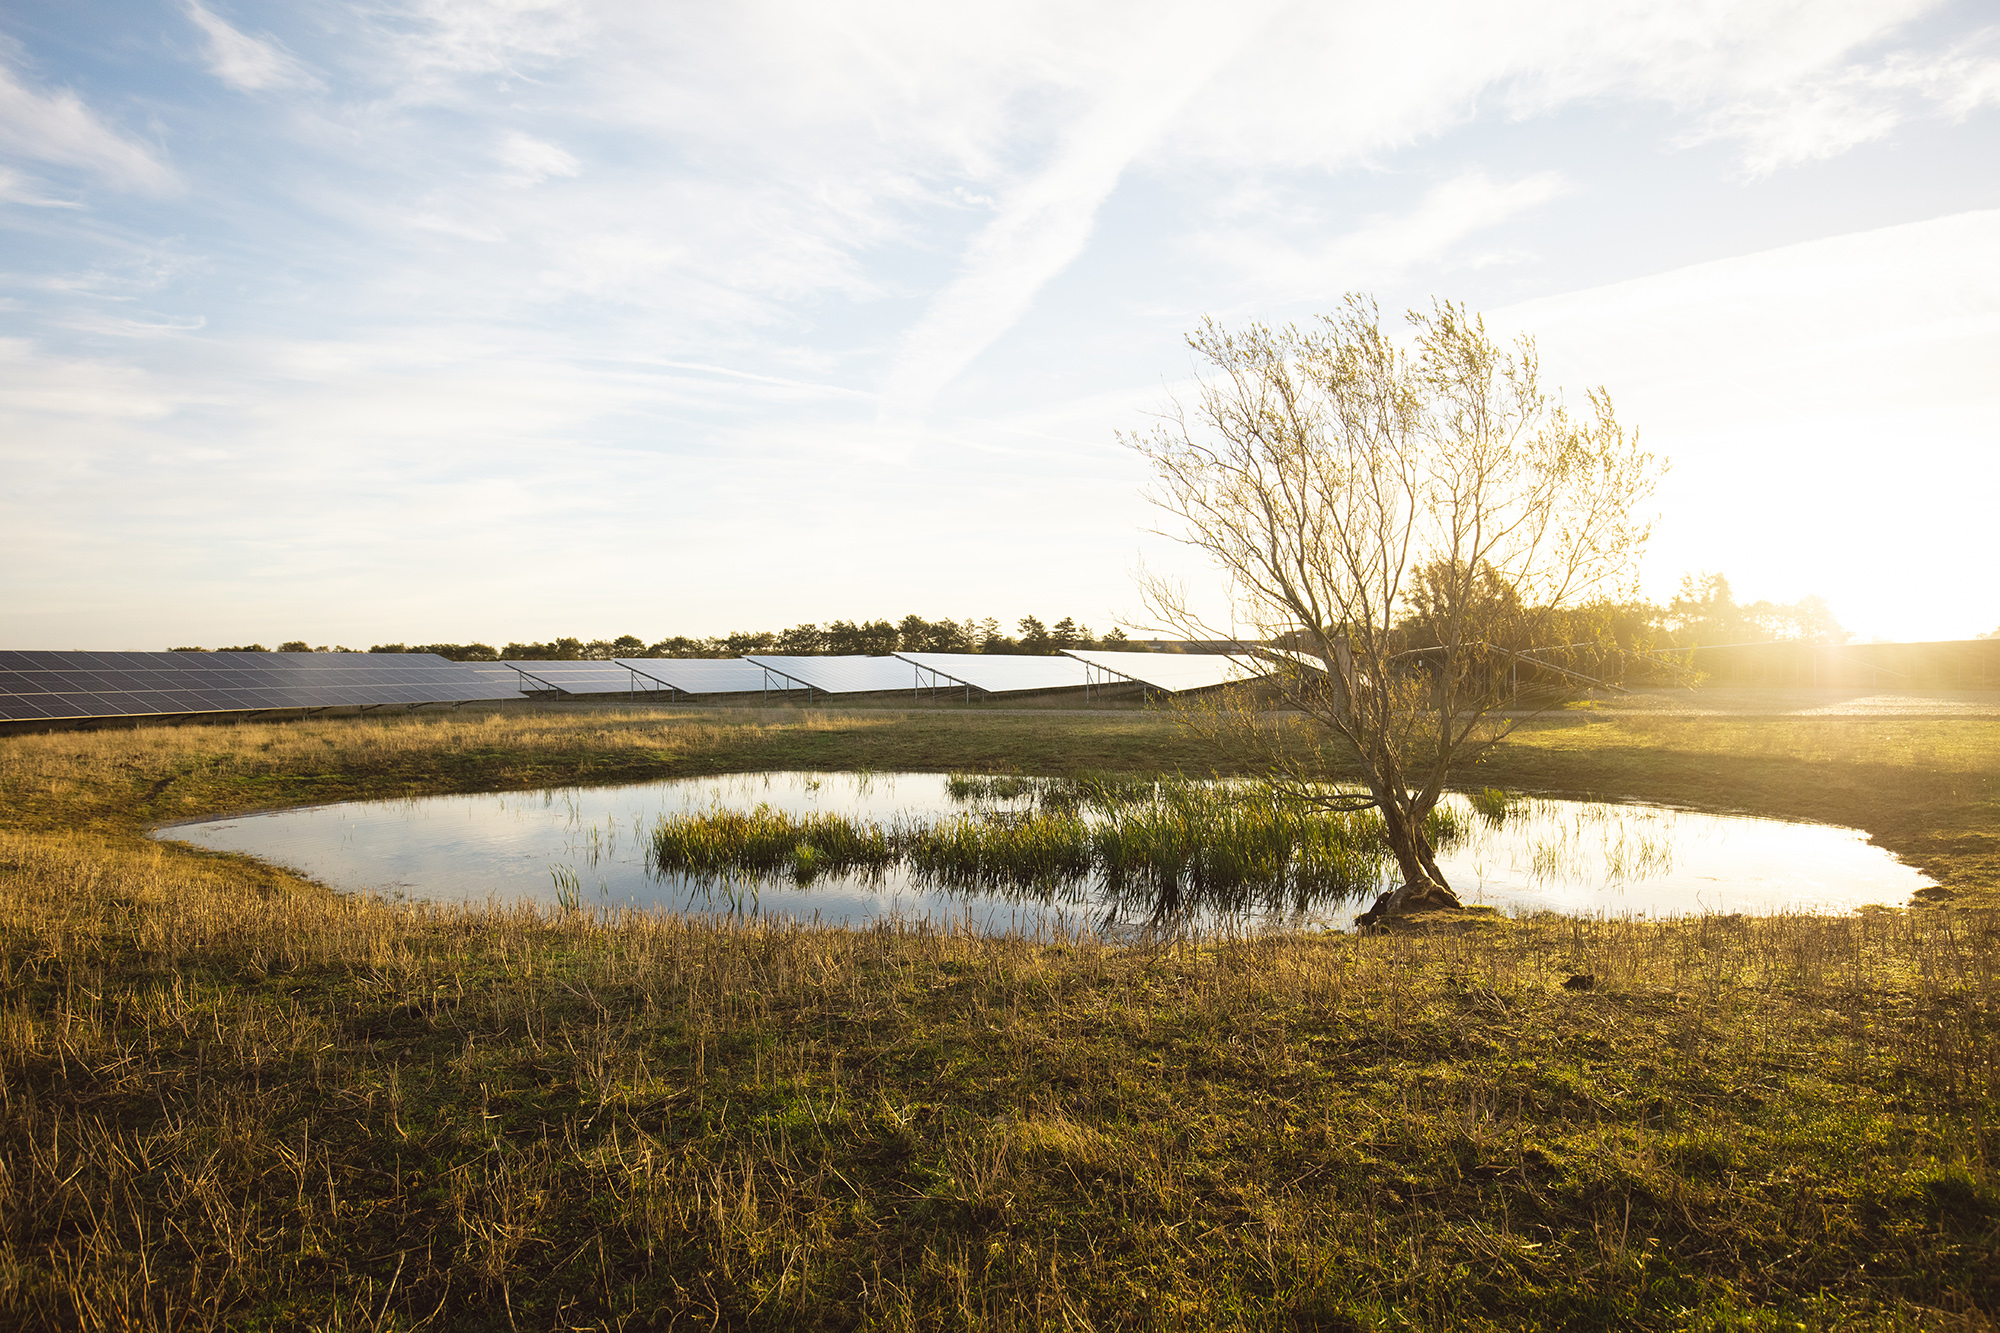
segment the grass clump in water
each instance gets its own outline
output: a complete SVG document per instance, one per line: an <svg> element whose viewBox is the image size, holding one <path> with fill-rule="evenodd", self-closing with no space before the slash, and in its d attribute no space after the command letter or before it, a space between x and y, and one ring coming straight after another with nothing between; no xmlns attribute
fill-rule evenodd
<svg viewBox="0 0 2000 1333"><path fill-rule="evenodd" d="M1489 827L1499 827L1504 824L1511 807L1516 799L1503 789L1492 787L1466 793L1468 802Z"/></svg>
<svg viewBox="0 0 2000 1333"><path fill-rule="evenodd" d="M947 793L953 801L966 803L1029 800L1041 810L1108 810L1140 801L1159 799L1162 788L1162 779L1088 772L1054 777L1007 775L953 774L947 778ZM1182 779L1171 779L1172 785L1188 786Z"/></svg>
<svg viewBox="0 0 2000 1333"><path fill-rule="evenodd" d="M762 805L751 811L712 810L698 814L662 815L653 828L648 856L654 869L722 878L742 874L774 876L780 873L807 880L821 873L878 869L894 863L900 853L886 829L827 813L795 815Z"/></svg>
<svg viewBox="0 0 2000 1333"><path fill-rule="evenodd" d="M921 879L946 888L1050 893L1099 883L1114 901L1157 918L1201 910L1295 912L1379 890L1390 864L1381 821L1373 812L1329 812L1267 784L1237 784L1183 780L993 778L954 774L947 790L964 800L1034 800L1029 811L969 812L927 823L880 824L829 814L794 816L762 807L748 813L721 810L663 817L654 828L650 858L657 871L715 876L788 875L802 883L819 873L906 867ZM1447 845L1465 832L1455 812L1440 807L1426 825L1434 845Z"/></svg>

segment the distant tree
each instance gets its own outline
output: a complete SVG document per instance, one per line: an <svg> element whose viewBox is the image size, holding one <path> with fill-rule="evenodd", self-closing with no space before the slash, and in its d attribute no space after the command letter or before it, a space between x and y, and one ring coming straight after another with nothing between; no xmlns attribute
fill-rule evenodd
<svg viewBox="0 0 2000 1333"><path fill-rule="evenodd" d="M583 660L585 645L580 639L573 637L562 637L549 642L510 642L500 651L499 658L507 660Z"/></svg>
<svg viewBox="0 0 2000 1333"><path fill-rule="evenodd" d="M895 626L885 620L856 623L837 619L828 625L825 651L832 655L881 655L895 651L898 645L898 632Z"/></svg>
<svg viewBox="0 0 2000 1333"><path fill-rule="evenodd" d="M168 651L182 653L205 652L210 650L197 646L177 646L169 649Z"/></svg>
<svg viewBox="0 0 2000 1333"><path fill-rule="evenodd" d="M1133 645L1123 629L1115 628L1103 635L1100 641L1100 646L1107 649L1114 649L1124 651L1131 650L1138 645Z"/></svg>
<svg viewBox="0 0 2000 1333"><path fill-rule="evenodd" d="M686 636L671 636L649 645L643 655L654 658L710 658L725 655L726 649L716 639L697 639Z"/></svg>
<svg viewBox="0 0 2000 1333"><path fill-rule="evenodd" d="M1051 631L1032 615L1021 622L1027 637L1024 642L1002 634L997 619L931 620L912 613L893 623L885 619L857 622L838 619L823 626L809 621L781 631L741 631L719 637L666 636L648 645L634 634L586 641L571 636L547 641L511 642L498 651L485 644L376 644L368 652L431 653L459 660L606 660L616 658L720 658L760 653L795 655L850 654L879 655L900 651L951 653L1053 651L1063 647L1089 647L1097 643L1088 626L1066 616ZM346 648L307 648L302 641L290 641L280 651L353 651ZM1103 642L1129 643L1122 631L1113 631ZM205 651L191 646L179 651Z"/></svg>
<svg viewBox="0 0 2000 1333"><path fill-rule="evenodd" d="M1736 603L1728 579L1720 573L1683 575L1679 591L1666 607L1666 620L1678 647L1739 642L1750 632L1743 611Z"/></svg>
<svg viewBox="0 0 2000 1333"><path fill-rule="evenodd" d="M1838 624L1824 598L1810 594L1791 604L1762 600L1745 605L1737 604L1729 580L1720 573L1685 574L1678 592L1660 616L1674 645L1681 648L1729 644L1791 641L1821 644L1845 643L1853 636Z"/></svg>
<svg viewBox="0 0 2000 1333"><path fill-rule="evenodd" d="M930 621L913 614L905 617L897 627L899 650L910 652L961 653L976 651L978 629L974 621L955 622L949 619Z"/></svg>
<svg viewBox="0 0 2000 1333"><path fill-rule="evenodd" d="M253 643L253 644L224 647L216 649L217 652L254 652L261 653L270 651L262 645Z"/></svg>
<svg viewBox="0 0 2000 1333"><path fill-rule="evenodd" d="M1780 604L1762 602L1751 604L1752 618L1767 626L1775 638L1818 644L1838 644L1847 642L1853 634L1841 627L1824 598L1815 594L1803 597L1794 603Z"/></svg>
<svg viewBox="0 0 2000 1333"><path fill-rule="evenodd" d="M393 653L432 654L456 661L492 661L501 656L491 646L482 643L462 644L439 643L435 644L409 645L395 643L372 646L368 651L372 653ZM516 657L533 658L543 655L536 651L520 651L510 654ZM510 644L508 649L541 649L547 645L528 645ZM352 651L344 648L334 648L335 652Z"/></svg>
<svg viewBox="0 0 2000 1333"><path fill-rule="evenodd" d="M775 636L773 651L781 655L815 655L827 652L828 636L816 623L803 623L784 631Z"/></svg>
<svg viewBox="0 0 2000 1333"><path fill-rule="evenodd" d="M309 644L301 640L282 642L275 651L285 653L302 653L314 651Z"/></svg>
<svg viewBox="0 0 2000 1333"><path fill-rule="evenodd" d="M1339 809L1377 808L1403 881L1363 916L1371 922L1414 909L1458 907L1424 828L1453 773L1511 731L1497 678L1527 644L1560 664L1553 613L1608 596L1626 585L1649 530L1633 513L1652 492L1660 468L1619 425L1607 395L1595 391L1579 416L1544 395L1532 341L1498 346L1477 316L1447 302L1409 316L1412 350L1383 330L1374 302L1354 295L1341 310L1304 329L1254 326L1234 333L1209 320L1187 341L1205 367L1193 413L1172 407L1150 433L1125 437L1154 468L1152 500L1175 521L1175 535L1209 557L1226 581L1229 627L1218 629L1181 584L1154 578L1143 585L1155 615L1191 639L1293 644L1313 665L1284 664L1275 679L1287 706L1325 735L1366 784L1366 794L1328 798L1315 783L1327 770L1282 745L1248 699L1218 705L1199 725L1305 797Z"/></svg>
<svg viewBox="0 0 2000 1333"><path fill-rule="evenodd" d="M886 655L896 651L899 644L899 636L896 626L886 620L879 619L860 625L859 652L870 655Z"/></svg>
<svg viewBox="0 0 2000 1333"><path fill-rule="evenodd" d="M610 644L610 658L641 656L646 646L643 640L635 636L627 634L616 637Z"/></svg>

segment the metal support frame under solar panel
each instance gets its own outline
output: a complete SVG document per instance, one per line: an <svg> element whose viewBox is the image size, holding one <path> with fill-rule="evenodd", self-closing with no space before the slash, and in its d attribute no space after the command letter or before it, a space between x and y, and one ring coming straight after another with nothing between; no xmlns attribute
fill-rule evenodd
<svg viewBox="0 0 2000 1333"><path fill-rule="evenodd" d="M1104 687L1096 682L1090 664L1065 656L961 654L899 652L893 655L932 675L934 684L940 678L964 688L964 700L969 706L971 689L979 689L983 703L1000 698L1060 694L1079 690L1087 704ZM1027 667L1046 668L1058 663L1075 664L1076 676L1071 679L1043 680L1000 687L992 682L996 674ZM984 673L989 684L975 678ZM1037 674L1048 675L1046 669Z"/></svg>
<svg viewBox="0 0 2000 1333"><path fill-rule="evenodd" d="M621 659L561 661L501 659L497 664L511 669L521 679L521 694L542 699L567 698L586 699L618 694L620 690L582 689L574 688L590 675L613 676L622 671L627 702L658 702L662 693L670 703L681 693L676 686Z"/></svg>
<svg viewBox="0 0 2000 1333"><path fill-rule="evenodd" d="M890 664L909 667L912 672L910 690L913 705L922 706L924 690L930 690L934 696L943 690L961 687L964 683L924 665L910 662L897 653L876 657L860 656L849 659L833 658L823 659L830 669L838 671L841 662L864 663L869 670L877 670ZM805 691L807 705L811 703L815 695L834 697L849 695L865 696L899 694L906 686L871 685L848 690L829 689L825 684L816 684L796 669L788 671L763 655L748 655L742 659L760 667L769 674ZM814 662L814 658L806 657L798 660ZM924 678L930 676L930 683L926 686ZM948 685L938 684L940 680L948 681ZM795 660L780 657L775 660Z"/></svg>

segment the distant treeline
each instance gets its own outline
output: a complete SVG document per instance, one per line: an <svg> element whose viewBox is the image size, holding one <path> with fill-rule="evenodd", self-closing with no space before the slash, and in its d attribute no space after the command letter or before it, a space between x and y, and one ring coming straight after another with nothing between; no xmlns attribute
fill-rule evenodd
<svg viewBox="0 0 2000 1333"><path fill-rule="evenodd" d="M670 637L651 643L629 634L610 639L559 638L546 642L512 642L499 649L485 643L377 644L366 650L375 653L430 653L459 661L526 660L606 660L614 658L734 658L745 654L804 655L880 655L898 651L1048 655L1070 648L1150 649L1115 629L1101 636L1067 616L1050 626L1032 615L1017 621L1018 635L1003 634L997 619L931 620L912 614L899 621L805 623L780 631L741 632L713 638ZM1790 603L1736 601L1728 580L1718 573L1686 575L1676 596L1663 606L1643 600L1598 603L1551 618L1535 616L1518 602L1512 588L1496 582L1478 594L1540 626L1536 640L1630 657L1715 645L1778 642L1841 644L1853 636L1836 622L1825 600L1814 594ZM1406 632L1420 643L1428 613L1423 586L1416 590ZM280 652L359 652L292 641L278 646ZM247 644L215 651L267 651L261 644Z"/></svg>
<svg viewBox="0 0 2000 1333"><path fill-rule="evenodd" d="M934 620L910 614L897 623L888 621L805 623L780 631L741 632L713 638L669 637L650 644L635 635L586 641L568 636L545 642L512 642L499 649L485 643L377 644L366 650L373 653L429 653L457 661L528 660L608 660L614 658L734 658L745 654L802 655L882 655L897 651L1029 655L1052 655L1066 649L1147 650L1116 629L1099 636L1067 615L1050 626L1032 615L1017 621L1018 635L1004 634L997 619ZM301 640L278 645L279 652L353 652L345 646L315 647ZM269 652L259 643L214 650ZM205 651L198 648L177 648L172 651Z"/></svg>

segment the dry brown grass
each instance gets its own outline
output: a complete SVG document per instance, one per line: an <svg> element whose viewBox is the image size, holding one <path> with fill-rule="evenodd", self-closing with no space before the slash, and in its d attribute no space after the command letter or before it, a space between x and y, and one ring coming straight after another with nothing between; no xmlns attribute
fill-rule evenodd
<svg viewBox="0 0 2000 1333"><path fill-rule="evenodd" d="M0 743L0 1325L91 1328L1128 1327L1987 1327L2000 1299L2000 1077L1994 915L1936 910L1655 924L1546 918L1363 939L1334 936L1127 949L886 929L850 933L639 917L606 921L513 908L405 907L332 895L268 867L143 840L147 819L361 795L751 767L955 767L1050 772L1172 750L1153 719L903 719L530 710L522 714L18 737ZM1719 732L1660 761L1693 784L1724 749Z"/></svg>
<svg viewBox="0 0 2000 1333"><path fill-rule="evenodd" d="M1921 913L1652 924L1547 919L1366 940L1337 937L1129 949L898 931L775 930L640 916L608 923L514 909L408 908L244 881L226 864L88 835L0 834L0 1126L0 1308L17 1321L89 1327L641 1327L685 1317L734 1326L1698 1326L1776 1315L1813 1326L1977 1327L1996 1299L1996 984L1992 919Z"/></svg>

